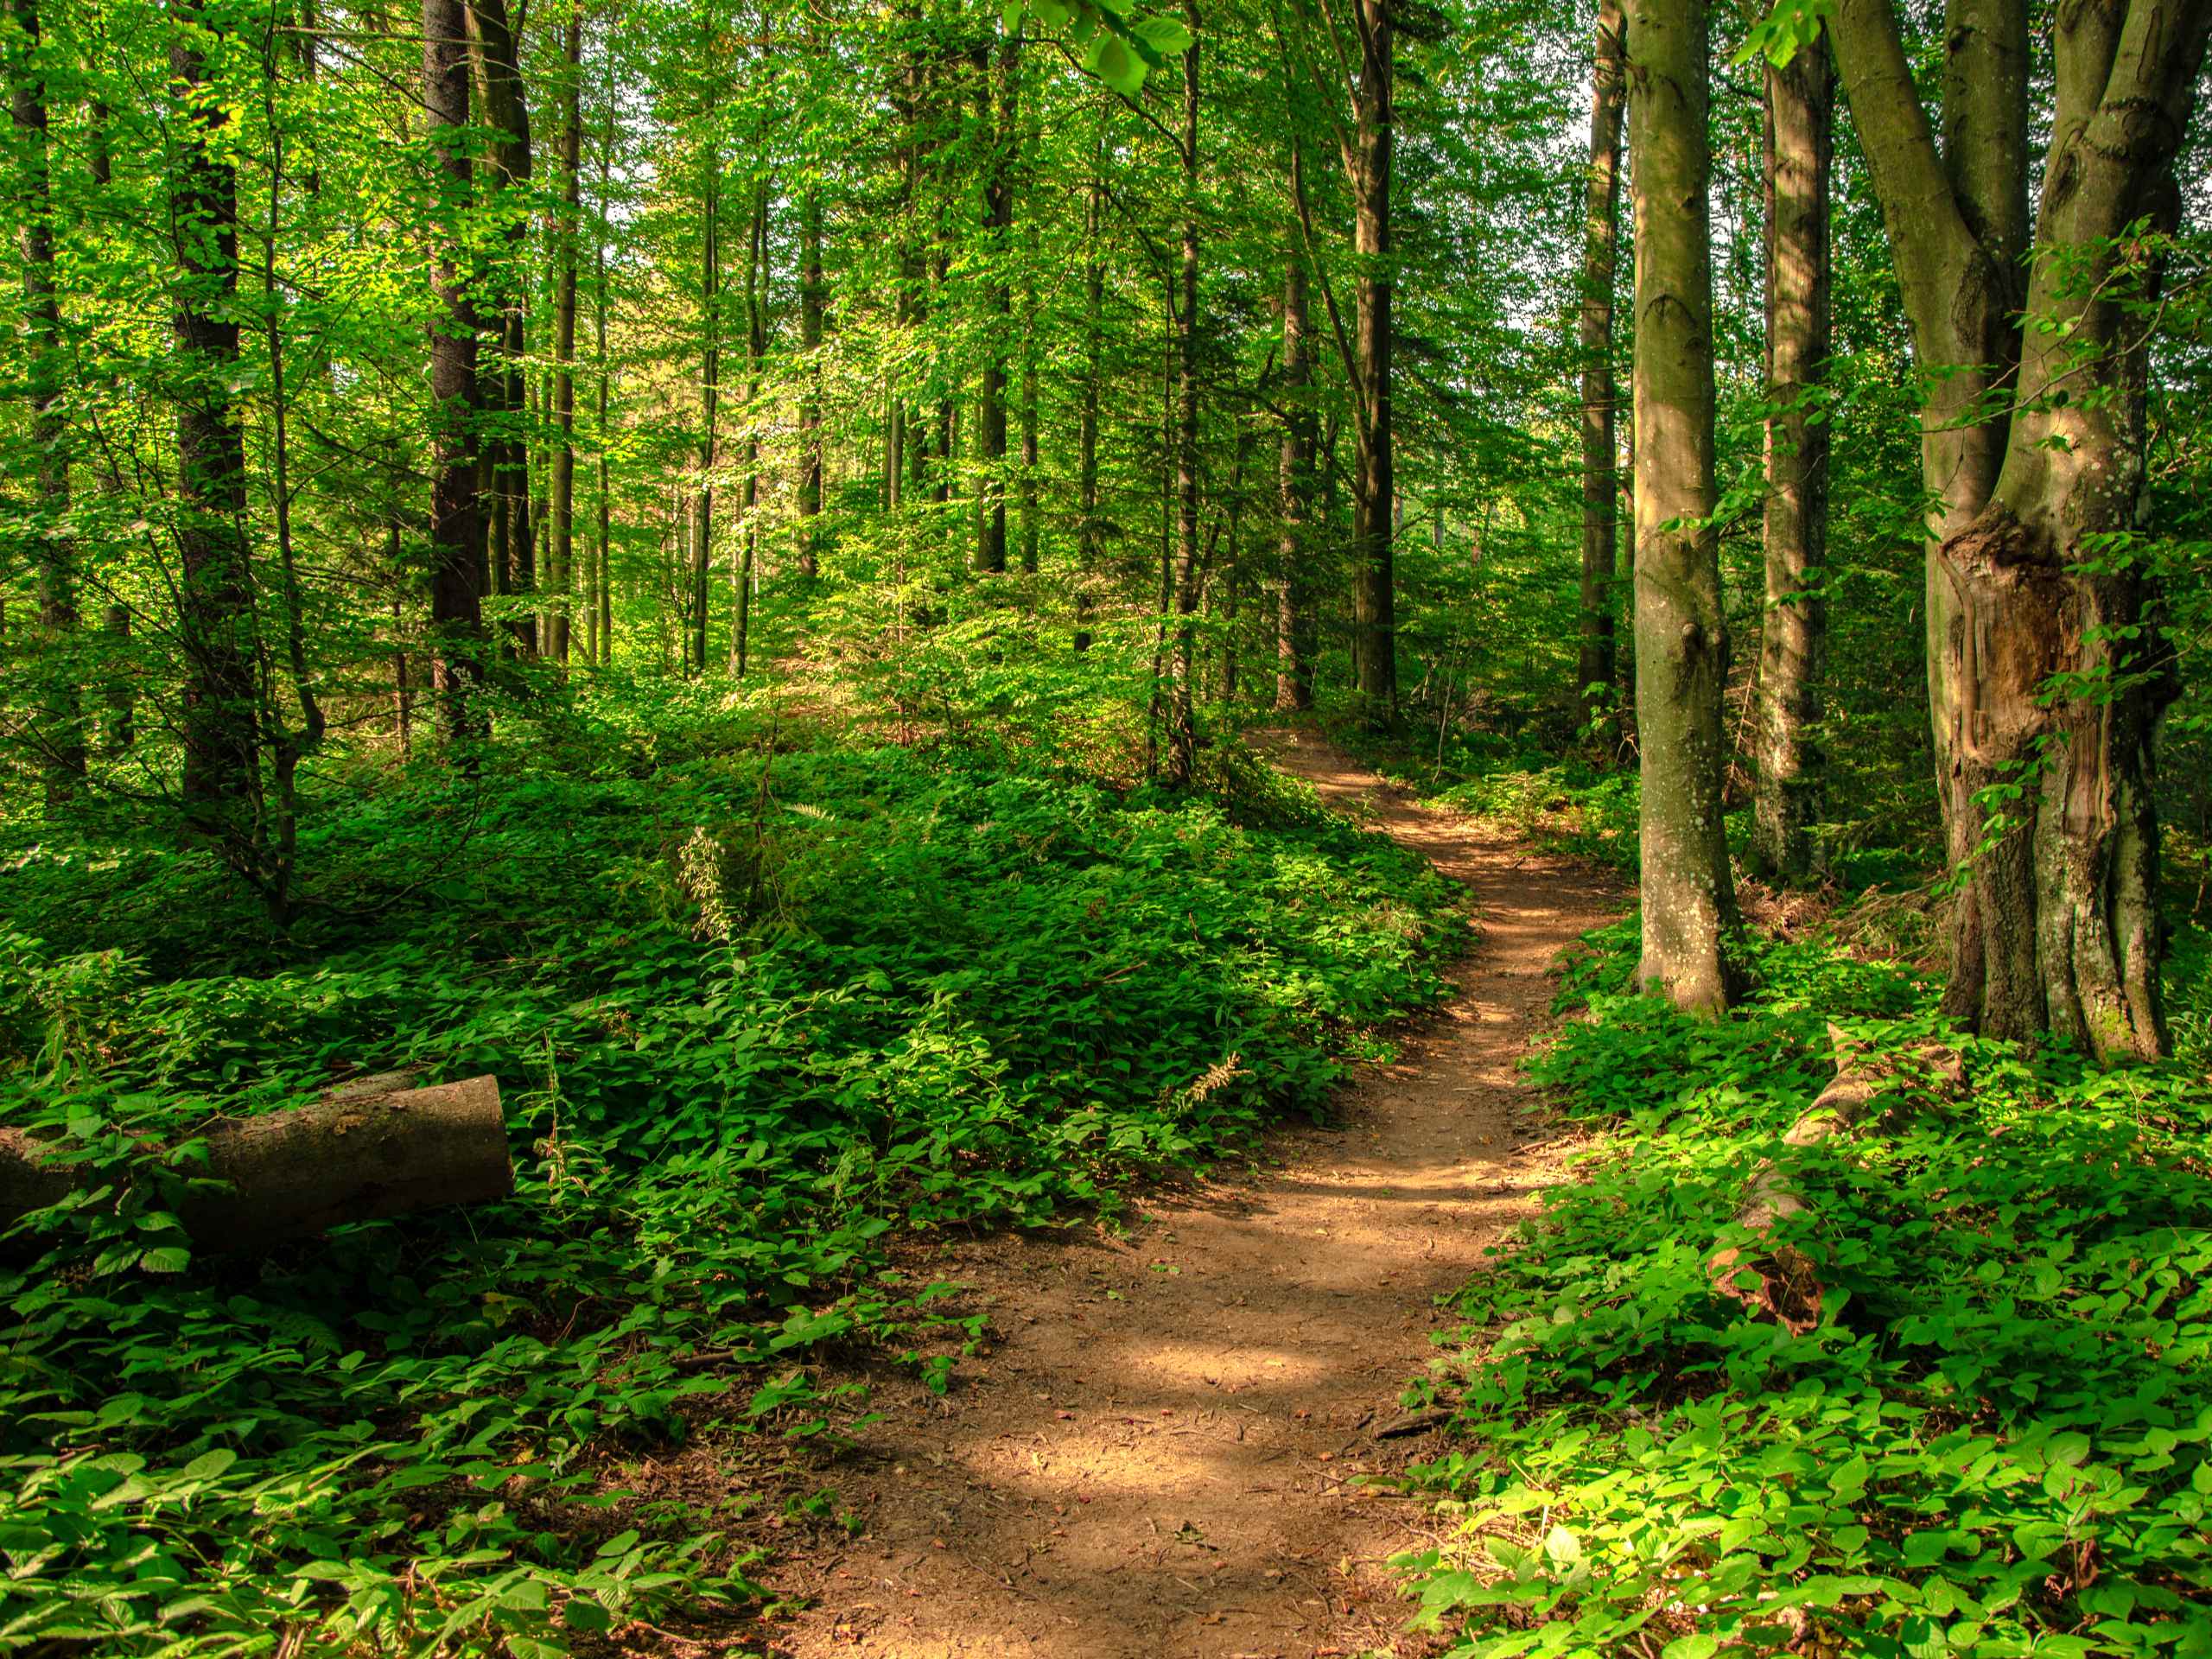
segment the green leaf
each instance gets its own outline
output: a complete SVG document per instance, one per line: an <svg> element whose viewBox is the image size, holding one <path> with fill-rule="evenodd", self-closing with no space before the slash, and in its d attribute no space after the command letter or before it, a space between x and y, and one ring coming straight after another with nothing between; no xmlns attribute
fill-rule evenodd
<svg viewBox="0 0 2212 1659"><path fill-rule="evenodd" d="M1112 89L1133 99L1141 92L1147 73L1147 67L1118 35L1109 32L1098 35L1086 56L1085 67Z"/></svg>
<svg viewBox="0 0 2212 1659"><path fill-rule="evenodd" d="M192 1258L190 1250L185 1247L171 1245L157 1247L148 1250L140 1257L140 1264L149 1271L164 1274L182 1273L188 1266Z"/></svg>

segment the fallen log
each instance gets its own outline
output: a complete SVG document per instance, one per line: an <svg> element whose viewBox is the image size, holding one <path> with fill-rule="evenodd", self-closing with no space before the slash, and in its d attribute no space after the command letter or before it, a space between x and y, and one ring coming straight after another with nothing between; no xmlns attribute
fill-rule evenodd
<svg viewBox="0 0 2212 1659"><path fill-rule="evenodd" d="M513 1181L498 1082L491 1075L420 1088L411 1073L391 1073L350 1082L301 1108L249 1117L213 1119L192 1134L207 1147L205 1163L187 1163L178 1173L226 1183L223 1189L194 1189L178 1195L174 1209L195 1248L207 1252L250 1252L345 1223L389 1217L439 1205L487 1202L512 1193ZM20 1130L0 1128L0 1234L26 1215L59 1202L73 1191L113 1180L112 1170L55 1160L55 1145Z"/></svg>
<svg viewBox="0 0 2212 1659"><path fill-rule="evenodd" d="M1818 1325L1824 1288L1810 1260L1801 1251L1770 1236L1779 1223L1809 1212L1810 1207L1784 1170L1770 1158L1755 1167L1734 1218L1738 1224L1760 1238L1756 1246L1721 1248L1710 1257L1707 1270L1718 1293L1801 1335ZM1783 1137L1785 1147L1815 1147L1853 1129L1876 1101L1886 1098L1904 1102L1929 1091L1925 1082L1901 1082L1894 1055L1884 1056L1831 1023L1829 1033L1835 1057L1836 1076ZM1962 1082L1962 1063L1955 1052L1940 1045L1924 1043L1904 1057L1928 1067L1938 1084L1954 1089Z"/></svg>

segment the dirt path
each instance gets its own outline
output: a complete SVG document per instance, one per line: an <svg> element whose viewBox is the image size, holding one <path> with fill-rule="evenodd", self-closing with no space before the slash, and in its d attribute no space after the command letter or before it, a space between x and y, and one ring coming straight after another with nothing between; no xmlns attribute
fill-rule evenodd
<svg viewBox="0 0 2212 1659"><path fill-rule="evenodd" d="M1278 762L1472 887L1483 943L1456 971L1457 996L1350 1092L1339 1127L1284 1131L1268 1143L1274 1173L1151 1198L1125 1237L990 1238L957 1245L931 1270L977 1287L1002 1338L947 1399L878 1397L889 1419L861 1432L861 1450L828 1475L865 1530L829 1559L792 1562L775 1582L815 1605L773 1630L778 1652L799 1659L858 1652L914 1659L1216 1659L1418 1652L1382 1563L1423 1537L1421 1506L1356 1489L1356 1475L1400 1466L1438 1442L1373 1437L1431 1351L1432 1298L1462 1283L1550 1173L1548 1159L1516 1146L1517 1059L1546 1014L1547 969L1561 948L1618 911L1621 899L1595 875L1419 808L1311 733L1268 739Z"/></svg>

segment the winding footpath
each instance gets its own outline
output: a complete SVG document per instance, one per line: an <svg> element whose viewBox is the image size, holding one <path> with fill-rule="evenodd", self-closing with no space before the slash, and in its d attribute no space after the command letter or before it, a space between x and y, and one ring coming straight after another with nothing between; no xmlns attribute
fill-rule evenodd
<svg viewBox="0 0 2212 1659"><path fill-rule="evenodd" d="M772 1577L777 1589L814 1605L766 1632L789 1659L863 1654L906 1659L1284 1659L1423 1652L1384 1563L1427 1537L1422 1505L1358 1488L1356 1476L1398 1468L1440 1446L1433 1435L1376 1436L1402 1427L1398 1393L1430 1357L1434 1298L1465 1281L1555 1171L1549 1154L1527 1143L1517 1062L1547 1018L1549 967L1562 949L1618 912L1624 899L1597 874L1416 804L1308 731L1262 739L1278 764L1471 887L1480 944L1454 970L1454 996L1403 1036L1397 1058L1349 1089L1340 1123L1272 1135L1257 1173L1149 1196L1124 1236L993 1236L954 1245L929 1271L977 1287L998 1333L947 1399L878 1390L888 1419L860 1431L858 1450L826 1475L862 1529L849 1544L800 1553Z"/></svg>

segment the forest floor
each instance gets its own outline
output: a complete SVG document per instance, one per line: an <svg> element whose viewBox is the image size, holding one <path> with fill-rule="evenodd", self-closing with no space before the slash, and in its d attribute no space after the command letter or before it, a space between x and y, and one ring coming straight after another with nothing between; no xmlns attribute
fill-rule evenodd
<svg viewBox="0 0 2212 1659"><path fill-rule="evenodd" d="M1402 1421L1400 1390L1432 1357L1433 1300L1463 1285L1560 1166L1517 1065L1548 1014L1548 970L1563 949L1619 911L1624 896L1605 876L1419 805L1308 731L1266 735L1267 752L1335 805L1413 848L1471 888L1480 942L1454 969L1452 999L1402 1034L1395 1058L1348 1088L1337 1122L1274 1133L1249 1170L1143 1195L1121 1230L982 1237L952 1243L928 1271L967 1286L994 1322L991 1340L941 1399L899 1375L873 1376L874 1421L827 1472L855 1535L785 1551L770 1585L804 1610L771 1624L772 1652L796 1659L859 1652L910 1659L1226 1659L1424 1652L1385 1563L1427 1536L1427 1508L1359 1478L1391 1473L1439 1444Z"/></svg>

